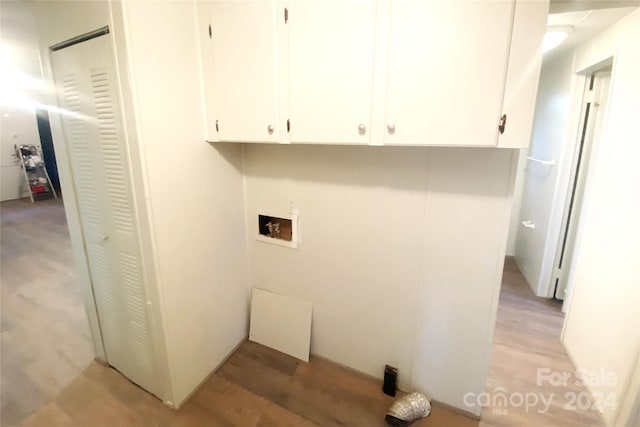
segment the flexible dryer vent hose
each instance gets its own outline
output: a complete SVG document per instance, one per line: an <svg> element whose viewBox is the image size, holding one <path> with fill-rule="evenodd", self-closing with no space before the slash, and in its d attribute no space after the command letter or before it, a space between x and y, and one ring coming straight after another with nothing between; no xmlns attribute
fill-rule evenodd
<svg viewBox="0 0 640 427"><path fill-rule="evenodd" d="M398 427L408 426L412 422L429 415L431 410L430 402L422 393L413 392L397 400L390 408L385 418L386 422L390 425Z"/></svg>

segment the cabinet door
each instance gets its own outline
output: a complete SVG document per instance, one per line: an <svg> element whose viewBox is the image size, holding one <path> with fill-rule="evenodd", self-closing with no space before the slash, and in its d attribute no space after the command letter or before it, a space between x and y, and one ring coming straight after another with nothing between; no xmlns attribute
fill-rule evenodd
<svg viewBox="0 0 640 427"><path fill-rule="evenodd" d="M514 1L476 0L392 0L386 120L385 144L472 146L496 146L498 127L501 112Z"/></svg>
<svg viewBox="0 0 640 427"><path fill-rule="evenodd" d="M205 140L208 142L215 142L219 141L216 125L217 116L216 111L216 103L213 62L212 39L209 35L210 17L210 9L211 2L203 2L197 1L197 8L198 29L202 79L202 96L204 108L205 134Z"/></svg>
<svg viewBox="0 0 640 427"><path fill-rule="evenodd" d="M542 45L547 25L548 1L534 1L516 0L513 28L505 89L503 111L506 119L504 132L499 135L498 147L511 148L523 148L529 146L540 72L542 59Z"/></svg>
<svg viewBox="0 0 640 427"><path fill-rule="evenodd" d="M278 90L277 76L278 68L276 37L276 2L268 0L260 1L214 1L209 4L211 30L212 68L214 87L213 91L219 140L239 142L277 142L283 127L279 119ZM279 8L277 15L284 26L283 10Z"/></svg>
<svg viewBox="0 0 640 427"><path fill-rule="evenodd" d="M365 144L369 143L374 59L376 2L369 0L290 0L288 11L290 119L290 138L292 143Z"/></svg>

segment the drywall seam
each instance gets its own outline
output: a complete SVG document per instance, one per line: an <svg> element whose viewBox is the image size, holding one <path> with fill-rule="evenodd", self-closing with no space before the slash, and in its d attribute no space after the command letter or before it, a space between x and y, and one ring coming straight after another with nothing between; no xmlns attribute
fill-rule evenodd
<svg viewBox="0 0 640 427"><path fill-rule="evenodd" d="M429 207L430 196L429 187L429 180L431 168L431 159L432 149L427 149L427 160L425 166L426 170L424 186L423 211L421 229L421 233L422 237L420 245L421 260L420 275L418 279L418 286L416 290L416 301L418 301L418 307L420 307L425 297L426 289L426 263L424 260L426 256L426 241L427 237L426 224L426 220ZM418 353L418 348L420 316L421 311L419 308L414 317L414 338L411 362L410 383L411 391L415 389L415 363Z"/></svg>
<svg viewBox="0 0 640 427"><path fill-rule="evenodd" d="M246 153L245 144L241 144L241 153L242 159L241 164L242 170L243 210L245 230L245 261L247 283L246 283L248 294L247 298L248 314L250 317L250 303L251 291L253 280L251 273L252 269L251 264L250 247L251 243L250 238L248 205L247 198L247 185L246 162ZM248 329L247 332L247 337L248 335Z"/></svg>

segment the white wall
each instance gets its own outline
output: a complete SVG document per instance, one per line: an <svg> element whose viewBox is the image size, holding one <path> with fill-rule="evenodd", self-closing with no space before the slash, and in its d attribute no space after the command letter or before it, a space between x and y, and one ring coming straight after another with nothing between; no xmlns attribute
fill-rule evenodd
<svg viewBox="0 0 640 427"><path fill-rule="evenodd" d="M13 154L15 154L14 145L18 144L33 144L40 145L35 112L34 110L25 108L17 107L12 103L2 103L0 112L1 116L0 129L0 201L17 199L21 197L29 197L29 190L18 160Z"/></svg>
<svg viewBox="0 0 640 427"><path fill-rule="evenodd" d="M617 425L634 426L640 425L640 352L636 358L636 362L635 367L631 373L630 380L625 394L618 402L620 406L619 412L616 418Z"/></svg>
<svg viewBox="0 0 640 427"><path fill-rule="evenodd" d="M205 142L195 3L178 1L150 2L124 2L125 28L139 148L141 152L155 255L155 262L171 377L174 404L179 405L199 384L248 334L248 286L243 211L242 151L240 145L217 145L213 147Z"/></svg>
<svg viewBox="0 0 640 427"><path fill-rule="evenodd" d="M513 160L512 169L515 174L514 190L512 200L512 206L508 237L506 252L506 256L515 256L517 234L521 225L520 214L523 196L525 181L525 170L527 163L528 149L520 149L517 156L514 156Z"/></svg>
<svg viewBox="0 0 640 427"><path fill-rule="evenodd" d="M578 241L572 297L566 319L563 341L577 368L597 372L601 369L616 373L618 380L614 386L591 385L590 390L605 394L616 393L618 404L622 404L627 389L630 384L640 349L640 212L640 200L637 196L640 171L638 164L640 157L640 72L640 10L637 10L597 37L577 50L574 71L580 72L614 55L612 82L604 133L592 156L586 190ZM620 424L621 420L616 420L618 408L606 407L603 415L609 424ZM640 392L637 380L631 386L631 394ZM625 398L634 402L638 399Z"/></svg>
<svg viewBox="0 0 640 427"><path fill-rule="evenodd" d="M14 144L40 144L34 103L38 97L42 82L40 67L37 32L32 4L20 1L3 1L0 16L1 59L0 64L0 96L1 100L0 123L0 200L8 200L29 196L29 191L23 173L14 157Z"/></svg>
<svg viewBox="0 0 640 427"><path fill-rule="evenodd" d="M523 160L519 166L523 184L522 199L517 223L512 222L511 233L517 233L515 244L515 258L519 268L534 292L540 296L546 296L546 289L551 278L552 264L560 229L558 209L562 210L565 205L556 203L558 192L566 192L568 181L567 173L570 166L575 141L571 134L577 129L576 115L572 111L573 91L576 84L572 74L573 54L567 54L546 62L542 66L534 119L531 143L528 155L543 160L555 160L555 166L548 166ZM521 226L521 221L530 221L536 225L534 230Z"/></svg>
<svg viewBox="0 0 640 427"><path fill-rule="evenodd" d="M511 196L510 168L514 150L379 147L284 146L245 145L246 201L251 285L308 301L313 304L312 352L371 375L381 378L385 363L398 367L401 386L425 391L435 399L477 414L480 408L464 406L463 393L484 391L505 247ZM292 208L299 211L299 251L254 240L258 212L288 213Z"/></svg>
<svg viewBox="0 0 640 427"><path fill-rule="evenodd" d="M505 92L505 99L503 107L509 118L508 132L500 136L500 146L509 147L520 147L527 146L530 141L533 125L533 115L531 111L537 97L541 67L542 55L532 55L532 52L541 52L548 11L549 2L517 1L515 11L511 47ZM520 149L518 155L513 157L512 172L515 176L510 225L506 251L506 255L511 256L515 255L515 243L520 222L519 217L524 185L524 169L526 162L527 149Z"/></svg>

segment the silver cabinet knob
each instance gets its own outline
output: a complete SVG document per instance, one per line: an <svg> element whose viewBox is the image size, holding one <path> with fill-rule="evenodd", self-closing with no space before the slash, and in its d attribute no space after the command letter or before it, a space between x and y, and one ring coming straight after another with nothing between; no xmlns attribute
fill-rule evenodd
<svg viewBox="0 0 640 427"><path fill-rule="evenodd" d="M358 130L360 135L364 135L366 132L366 126L364 124L360 124L358 127Z"/></svg>
<svg viewBox="0 0 640 427"><path fill-rule="evenodd" d="M390 134L394 134L395 132L395 124L391 123L390 122L387 126L388 133Z"/></svg>
<svg viewBox="0 0 640 427"><path fill-rule="evenodd" d="M273 134L274 130L274 126L270 124L269 124L267 128L269 134Z"/></svg>

